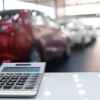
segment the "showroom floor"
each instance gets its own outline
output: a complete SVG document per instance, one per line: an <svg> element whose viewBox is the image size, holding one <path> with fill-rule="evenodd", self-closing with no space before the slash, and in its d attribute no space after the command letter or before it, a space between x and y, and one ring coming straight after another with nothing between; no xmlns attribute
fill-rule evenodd
<svg viewBox="0 0 100 100"><path fill-rule="evenodd" d="M89 71L89 72L93 71L91 72L96 71L100 71L100 38L98 38L96 42L90 45L89 45L83 49L81 48L76 50L76 49L72 51L71 57L70 58L65 60L66 61L58 62L54 62L56 61L48 63L46 70L48 72L85 72Z"/></svg>

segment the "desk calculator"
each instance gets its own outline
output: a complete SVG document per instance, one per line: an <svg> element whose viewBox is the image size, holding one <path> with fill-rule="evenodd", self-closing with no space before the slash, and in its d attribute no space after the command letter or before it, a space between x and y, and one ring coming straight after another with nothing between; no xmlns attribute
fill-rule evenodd
<svg viewBox="0 0 100 100"><path fill-rule="evenodd" d="M5 63L1 65L0 72L0 97L32 97L37 95L38 93L41 82L45 68L45 65L47 65L43 62L39 63Z"/></svg>

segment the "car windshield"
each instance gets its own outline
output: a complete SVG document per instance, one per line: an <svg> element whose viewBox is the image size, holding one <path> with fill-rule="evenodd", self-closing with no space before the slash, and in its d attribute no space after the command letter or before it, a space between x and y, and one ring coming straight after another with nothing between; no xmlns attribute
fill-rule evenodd
<svg viewBox="0 0 100 100"><path fill-rule="evenodd" d="M33 24L34 25L45 25L45 21L43 16L42 15L37 13L38 12L32 12Z"/></svg>
<svg viewBox="0 0 100 100"><path fill-rule="evenodd" d="M0 12L0 19L1 21L12 22L12 19L15 20L19 17L18 11L2 11L4 12Z"/></svg>
<svg viewBox="0 0 100 100"><path fill-rule="evenodd" d="M55 20L48 18L47 17L47 22L48 26L58 29L60 28L60 26Z"/></svg>

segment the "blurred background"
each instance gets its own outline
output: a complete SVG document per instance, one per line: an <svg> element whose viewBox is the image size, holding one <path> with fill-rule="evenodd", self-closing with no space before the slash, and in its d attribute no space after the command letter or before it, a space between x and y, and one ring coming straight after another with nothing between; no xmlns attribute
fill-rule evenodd
<svg viewBox="0 0 100 100"><path fill-rule="evenodd" d="M32 11L33 23L32 23L34 27L38 27L38 31L40 28L40 33L38 34L43 34L45 35L41 36L38 37L38 41L42 43L39 44L45 45L42 48L43 53L42 54L42 59L40 56L40 52L37 52L38 58L39 59L41 58L42 60L47 62L47 66L46 71L49 72L85 72L96 71L100 71L100 60L99 62L100 56L100 7L100 0L0 0L0 11L3 12L7 10L22 9L29 9ZM49 26L45 28L42 27L41 29L41 25L44 26ZM40 51L40 47L39 46L39 51ZM36 60L34 56L33 58ZM49 33L48 35L46 34Z"/></svg>

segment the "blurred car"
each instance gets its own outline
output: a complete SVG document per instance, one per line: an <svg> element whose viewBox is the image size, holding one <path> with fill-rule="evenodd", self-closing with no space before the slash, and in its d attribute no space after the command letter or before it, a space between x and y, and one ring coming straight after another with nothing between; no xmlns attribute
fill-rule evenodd
<svg viewBox="0 0 100 100"><path fill-rule="evenodd" d="M1 11L0 14L0 63L5 62L21 62L34 61L38 61L45 60L45 61L56 58L64 56L65 54L69 54L70 52L70 48L67 46L69 46L67 41L68 41L63 35L60 29L55 27L50 27L51 24L45 20L45 17L37 12L36 13L37 17L36 15L35 18L33 12L29 10L20 9L18 10L13 10Z"/></svg>
<svg viewBox="0 0 100 100"><path fill-rule="evenodd" d="M35 11L33 11L33 24L34 36L37 41L38 41L41 46L39 47L42 47L41 50L38 51L41 51L42 57L41 55L42 59L49 60L57 58L61 58L65 56L69 56L71 52L70 41L70 39L61 31L60 26L56 21L48 17L44 16L41 12Z"/></svg>
<svg viewBox="0 0 100 100"><path fill-rule="evenodd" d="M72 41L73 45L74 47L74 45L78 45L83 46L90 43L92 40L96 39L95 33L92 28L91 31L88 27L87 29L87 26L83 25L84 24L80 22L77 20L73 20L75 21L71 21L67 23L62 26L60 27L62 27L62 31L69 36Z"/></svg>
<svg viewBox="0 0 100 100"><path fill-rule="evenodd" d="M95 26L96 35L99 36L100 36L100 27L98 25L96 28Z"/></svg>
<svg viewBox="0 0 100 100"><path fill-rule="evenodd" d="M86 29L88 34L87 34L89 38L90 36L90 42L95 41L97 36L96 31L97 30L90 25L85 25L85 29Z"/></svg>
<svg viewBox="0 0 100 100"><path fill-rule="evenodd" d="M31 11L27 10L8 10L6 11L1 11L0 14L0 63L5 62L23 62L28 61L29 53L32 47L33 41L32 33L33 33L32 29L32 25L31 21L32 21L31 15Z"/></svg>

